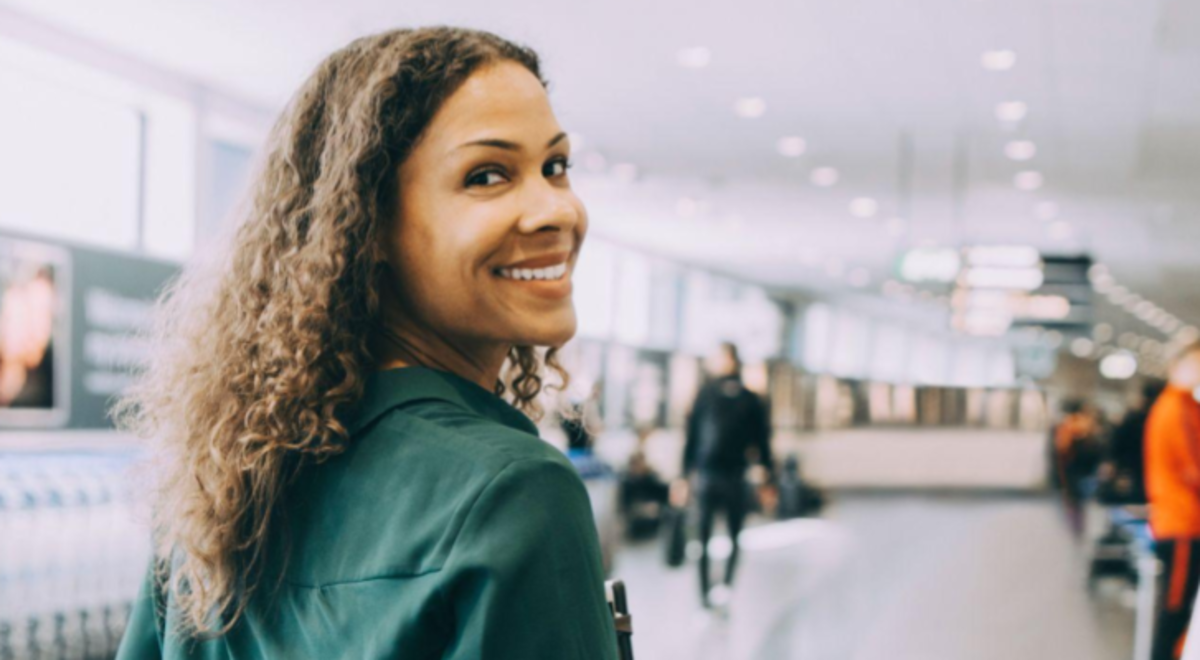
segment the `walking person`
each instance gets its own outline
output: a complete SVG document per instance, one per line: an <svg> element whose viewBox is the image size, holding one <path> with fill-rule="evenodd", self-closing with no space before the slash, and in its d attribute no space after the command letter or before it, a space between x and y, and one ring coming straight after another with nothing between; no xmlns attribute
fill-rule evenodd
<svg viewBox="0 0 1200 660"><path fill-rule="evenodd" d="M1200 342L1187 347L1175 356L1170 365L1167 385L1151 409L1147 423L1145 438L1146 489L1149 502L1149 522L1155 541L1155 550L1163 567L1153 645L1152 660L1173 660L1181 656L1200 580L1200 401Z"/></svg>
<svg viewBox="0 0 1200 660"><path fill-rule="evenodd" d="M701 551L699 566L701 602L706 609L727 602L734 577L739 551L738 538L748 509L746 471L750 463L747 453L752 450L756 452L756 459L766 470L769 482L764 494L764 499L773 500L776 492L768 413L765 405L758 395L747 389L741 379L741 364L736 346L725 341L706 363L711 378L699 390L687 423L681 478L675 482L673 499L677 504L685 501L692 492L699 510L699 528ZM723 584L711 587L709 545L716 514L724 512L732 550L725 566Z"/></svg>
<svg viewBox="0 0 1200 660"><path fill-rule="evenodd" d="M571 147L551 108L535 52L484 31L439 27L391 31L358 39L320 63L275 127L252 207L217 260L191 264L160 309L150 365L117 411L123 426L162 445L153 523L155 553L117 658L288 659L385 658L617 660L616 626L606 601L600 546L587 490L567 456L537 437L538 398L547 368L566 379L555 355L576 330L571 278L586 232L587 216L567 177Z"/></svg>

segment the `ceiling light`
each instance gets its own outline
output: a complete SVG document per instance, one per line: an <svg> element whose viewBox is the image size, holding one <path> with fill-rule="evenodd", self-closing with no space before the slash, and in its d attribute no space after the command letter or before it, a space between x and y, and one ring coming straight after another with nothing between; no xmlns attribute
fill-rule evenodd
<svg viewBox="0 0 1200 660"><path fill-rule="evenodd" d="M1040 189L1044 182L1044 176L1039 172L1030 170L1020 172L1015 175L1013 180L1016 188L1022 191L1030 192Z"/></svg>
<svg viewBox="0 0 1200 660"><path fill-rule="evenodd" d="M1015 65L1017 54L1012 50L1005 49L986 51L981 55L981 63L984 68L990 71L1008 71Z"/></svg>
<svg viewBox="0 0 1200 660"><path fill-rule="evenodd" d="M1041 286L1044 280L1044 274L1041 268L972 268L965 271L964 282L967 286L982 288L991 288L1033 290Z"/></svg>
<svg viewBox="0 0 1200 660"><path fill-rule="evenodd" d="M836 185L839 180L839 172L835 168L829 167L820 167L813 170L810 175L810 180L813 185L826 188Z"/></svg>
<svg viewBox="0 0 1200 660"><path fill-rule="evenodd" d="M1007 157L1015 161L1027 161L1031 159L1036 155L1037 151L1036 145L1032 141L1024 140L1016 140L1008 142L1005 146L1004 151Z"/></svg>
<svg viewBox="0 0 1200 660"><path fill-rule="evenodd" d="M788 136L780 139L777 145L777 149L780 154L786 157L793 158L801 156L807 151L807 143L803 138L796 136Z"/></svg>
<svg viewBox="0 0 1200 660"><path fill-rule="evenodd" d="M1033 213L1035 218L1042 221L1049 221L1054 219L1058 216L1059 210L1058 204L1052 201L1042 201L1035 204Z"/></svg>
<svg viewBox="0 0 1200 660"><path fill-rule="evenodd" d="M1078 337L1071 342L1070 349L1075 356L1081 358L1086 358L1090 356L1095 347L1093 341L1084 337Z"/></svg>
<svg viewBox="0 0 1200 660"><path fill-rule="evenodd" d="M760 117L764 115L766 108L766 103L764 99L760 97L745 97L737 100L734 107L736 113L739 117L751 119Z"/></svg>
<svg viewBox="0 0 1200 660"><path fill-rule="evenodd" d="M1100 363L1100 372L1106 378L1113 380L1124 380L1130 378L1136 373L1138 365L1137 360L1132 354L1126 351L1120 351L1104 357Z"/></svg>
<svg viewBox="0 0 1200 660"><path fill-rule="evenodd" d="M1027 116L1028 108L1025 103L1018 101L1010 101L998 104L995 109L995 115L998 120L1004 123L1013 124L1020 122Z"/></svg>
<svg viewBox="0 0 1200 660"><path fill-rule="evenodd" d="M1058 295L1036 295L1026 297L1018 302L1016 311L1019 316L1027 318L1050 320L1060 320L1070 316L1071 308L1070 302L1066 297Z"/></svg>
<svg viewBox="0 0 1200 660"><path fill-rule="evenodd" d="M705 68L711 62L711 53L709 49L704 47L692 47L682 49L678 51L677 58L678 63L685 68L698 69Z"/></svg>
<svg viewBox="0 0 1200 660"><path fill-rule="evenodd" d="M1041 258L1039 251L1031 246L978 246L966 248L965 252L967 264L974 266L1014 267L1019 268L1036 266L1040 264Z"/></svg>
<svg viewBox="0 0 1200 660"><path fill-rule="evenodd" d="M866 197L862 197L852 200L849 206L850 213L856 217L861 218L870 218L875 216L878 211L878 202L872 198Z"/></svg>
<svg viewBox="0 0 1200 660"><path fill-rule="evenodd" d="M1073 234L1073 230L1071 225L1064 221L1055 221L1047 227L1047 234L1052 240L1059 241L1069 240Z"/></svg>
<svg viewBox="0 0 1200 660"><path fill-rule="evenodd" d="M900 276L905 280L911 282L951 282L958 276L961 265L960 251L949 248L916 248L905 253L901 259L899 270Z"/></svg>
<svg viewBox="0 0 1200 660"><path fill-rule="evenodd" d="M1111 325L1107 323L1099 323L1092 329L1092 336L1095 341L1099 343L1103 343L1112 339L1113 333L1113 329Z"/></svg>

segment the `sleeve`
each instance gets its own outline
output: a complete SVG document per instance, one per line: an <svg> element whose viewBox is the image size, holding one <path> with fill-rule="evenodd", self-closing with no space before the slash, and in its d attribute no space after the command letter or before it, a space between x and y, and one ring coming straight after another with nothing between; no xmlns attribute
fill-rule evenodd
<svg viewBox="0 0 1200 660"><path fill-rule="evenodd" d="M156 582L153 559L138 594L132 606L131 614L116 656L116 660L139 660L158 659L162 657L162 620L159 614L163 611L161 605L161 593Z"/></svg>
<svg viewBox="0 0 1200 660"><path fill-rule="evenodd" d="M771 445L771 433L772 427L770 419L770 409L759 396L753 393L748 393L752 398L752 404L751 409L753 413L755 430L754 437L760 461L767 472L768 479L773 484L776 480L774 465L774 458Z"/></svg>
<svg viewBox="0 0 1200 660"><path fill-rule="evenodd" d="M443 570L443 592L455 631L444 656L446 660L490 659L555 660L618 660L614 620L607 604L598 534L585 486L573 467L548 459L524 459L509 464L483 489L467 515Z"/></svg>
<svg viewBox="0 0 1200 660"><path fill-rule="evenodd" d="M682 467L682 475L685 479L696 466L699 429L700 420L704 414L705 400L705 391L703 387L698 394L687 417L685 432L685 444Z"/></svg>

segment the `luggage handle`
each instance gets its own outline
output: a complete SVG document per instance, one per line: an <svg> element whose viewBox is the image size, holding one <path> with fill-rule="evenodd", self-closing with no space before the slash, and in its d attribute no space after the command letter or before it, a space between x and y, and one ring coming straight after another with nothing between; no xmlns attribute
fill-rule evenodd
<svg viewBox="0 0 1200 660"><path fill-rule="evenodd" d="M614 618L614 625L616 632L620 660L633 660L633 654L631 637L633 632L631 615L629 615L625 587L623 580L607 580L605 584L606 597L611 612Z"/></svg>

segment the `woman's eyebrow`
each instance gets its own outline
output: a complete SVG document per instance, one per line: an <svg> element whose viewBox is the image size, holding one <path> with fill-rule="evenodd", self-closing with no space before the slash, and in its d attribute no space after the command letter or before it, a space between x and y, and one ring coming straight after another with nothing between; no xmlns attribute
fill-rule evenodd
<svg viewBox="0 0 1200 660"><path fill-rule="evenodd" d="M520 144L507 140L495 139L485 139L473 141L459 145L455 150L469 147L489 147L502 149L519 152L524 150ZM567 137L567 133L561 132L548 142L546 149L551 148Z"/></svg>

